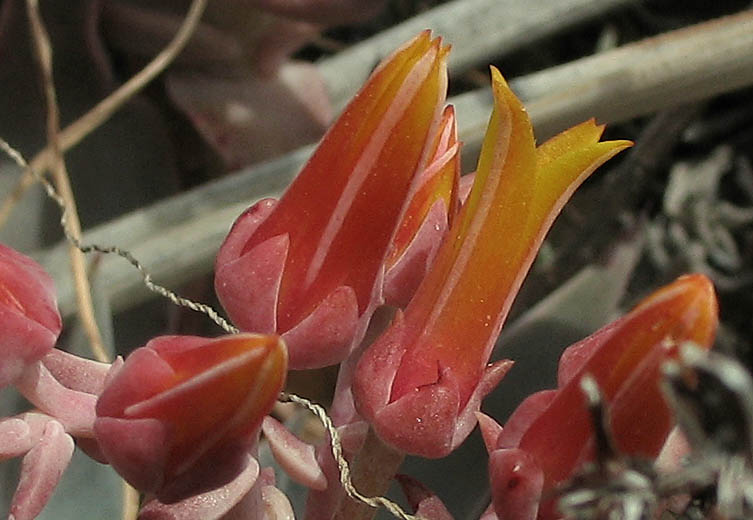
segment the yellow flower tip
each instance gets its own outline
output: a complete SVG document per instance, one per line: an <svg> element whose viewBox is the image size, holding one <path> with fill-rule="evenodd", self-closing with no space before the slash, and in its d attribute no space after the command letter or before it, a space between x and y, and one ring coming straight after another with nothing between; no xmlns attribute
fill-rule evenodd
<svg viewBox="0 0 753 520"><path fill-rule="evenodd" d="M405 47L409 47L415 45L426 46L431 40L431 29L425 29L418 34L413 40L409 41Z"/></svg>
<svg viewBox="0 0 753 520"><path fill-rule="evenodd" d="M451 51L452 47L451 43L446 45L440 48L439 59L441 60L446 59L446 58L449 54ZM437 38L440 42L441 44L441 38Z"/></svg>
<svg viewBox="0 0 753 520"><path fill-rule="evenodd" d="M490 65L491 80L493 87L499 86L501 88L510 88L504 77L498 68L493 65Z"/></svg>
<svg viewBox="0 0 753 520"><path fill-rule="evenodd" d="M522 126L516 131L528 130L531 134L531 141L533 144L532 135L532 127L525 108L523 104L511 89L501 72L495 66L490 66L491 75L492 89L496 110L500 110L504 107L511 112L519 114L519 122Z"/></svg>

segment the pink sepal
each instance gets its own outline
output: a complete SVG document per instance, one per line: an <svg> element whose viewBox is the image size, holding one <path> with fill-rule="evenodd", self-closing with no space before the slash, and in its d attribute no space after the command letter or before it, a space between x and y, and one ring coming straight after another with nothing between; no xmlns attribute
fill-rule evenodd
<svg viewBox="0 0 753 520"><path fill-rule="evenodd" d="M95 410L97 396L90 394L69 389L60 384L40 361L28 367L16 382L16 387L31 403L63 424L67 432L75 436L92 437L94 421L96 417Z"/></svg>
<svg viewBox="0 0 753 520"><path fill-rule="evenodd" d="M41 361L56 380L69 389L95 395L99 395L104 388L106 377L111 368L111 364L98 362L80 357L58 349L52 349Z"/></svg>
<svg viewBox="0 0 753 520"><path fill-rule="evenodd" d="M13 384L22 374L26 368L40 359L52 349L57 339L57 335L45 328L28 317L5 308L0 308L0 329L2 333L0 340L0 388Z"/></svg>
<svg viewBox="0 0 753 520"><path fill-rule="evenodd" d="M506 359L487 366L467 402L461 405L459 392L450 370L442 371L436 383L423 386L390 402L393 381L406 347L402 340L405 330L402 314L399 312L387 333L379 339L379 348L369 348L359 362L360 375L355 382L356 386L368 383L368 388L356 388L362 397L358 403L361 414L369 418L376 433L386 442L406 452L430 458L437 458L445 456L461 443L476 425L475 412L479 411L481 401L500 381L513 364ZM422 417L422 421L416 421L415 417Z"/></svg>
<svg viewBox="0 0 753 520"><path fill-rule="evenodd" d="M29 433L32 440L32 444L35 445L41 440L46 426L49 421L54 420L54 418L46 414L35 412L26 412L15 417L22 420L29 426Z"/></svg>
<svg viewBox="0 0 753 520"><path fill-rule="evenodd" d="M243 330L264 333L281 332L287 346L289 357L288 363L291 369L311 369L335 364L343 360L350 352L360 324L357 298L353 289L346 286L337 287L307 316L288 331L279 331L277 317L279 292L289 248L288 234L274 236L246 251L244 247L259 226L273 210L278 202L272 199L264 199L250 208L237 219L221 248L215 263L215 288L221 303L234 323Z"/></svg>
<svg viewBox="0 0 753 520"><path fill-rule="evenodd" d="M543 487L544 479L543 473L534 460L528 453L516 448L496 450L490 454L489 463L490 483L493 490L493 500L499 520L535 520L537 515Z"/></svg>
<svg viewBox="0 0 753 520"><path fill-rule="evenodd" d="M435 257L440 244L448 228L448 219L446 203L440 199L433 204L416 234L401 256L384 275L383 296L386 304L402 308L406 307L432 263Z"/></svg>
<svg viewBox="0 0 753 520"><path fill-rule="evenodd" d="M456 422L451 449L453 450L463 442L475 427L477 423L476 414L480 409L481 403L484 398L496 388L499 383L515 363L511 360L504 359L487 365L477 385L474 389L466 404L458 415Z"/></svg>
<svg viewBox="0 0 753 520"><path fill-rule="evenodd" d="M262 422L262 430L270 446L273 456L282 469L296 482L309 488L321 491L327 488L327 480L316 459L314 447L302 441L285 428L280 422L268 415Z"/></svg>
<svg viewBox="0 0 753 520"><path fill-rule="evenodd" d="M621 321L617 320L607 325L595 333L566 348L561 355L558 365L557 384L559 388L563 388L574 376L578 375L587 362L599 349L619 328Z"/></svg>
<svg viewBox="0 0 753 520"><path fill-rule="evenodd" d="M495 512L493 504L490 504L487 508L481 515L478 520L499 520L499 518Z"/></svg>
<svg viewBox="0 0 753 520"><path fill-rule="evenodd" d="M553 402L557 395L557 390L544 390L535 393L527 397L517 408L508 419L501 434L497 439L497 443L495 448L508 448L517 447L521 439L531 425L548 407Z"/></svg>
<svg viewBox="0 0 753 520"><path fill-rule="evenodd" d="M278 202L276 199L266 198L255 203L247 209L236 219L218 252L215 262L215 267L220 268L225 265L238 259L243 254L243 250L247 242L259 226L270 214Z"/></svg>
<svg viewBox="0 0 753 520"><path fill-rule="evenodd" d="M294 511L286 495L273 485L265 485L261 487L261 493L265 511L265 520L295 520Z"/></svg>
<svg viewBox="0 0 753 520"><path fill-rule="evenodd" d="M458 197L461 203L464 204L468 197L475 181L476 171L468 174L461 176L459 182Z"/></svg>
<svg viewBox="0 0 753 520"><path fill-rule="evenodd" d="M395 478L400 485L408 501L416 515L427 520L453 520L452 516L446 508L442 501L430 490L417 480L406 475L396 475Z"/></svg>
<svg viewBox="0 0 753 520"><path fill-rule="evenodd" d="M683 460L691 451L691 447L688 440L679 428L676 425L669 434L661 450L654 463L655 467L657 471L667 473L673 471L677 471L682 466Z"/></svg>
<svg viewBox="0 0 753 520"><path fill-rule="evenodd" d="M258 481L258 485L265 486L276 486L276 479L275 472L274 468L268 466L261 469L259 474ZM253 451L258 451L257 449Z"/></svg>
<svg viewBox="0 0 753 520"><path fill-rule="evenodd" d="M149 501L141 508L138 518L140 520L214 520L222 518L244 499L253 488L259 475L259 464L252 456L246 455L246 467L235 479L222 487L169 504L164 504L155 498ZM247 518L260 518L259 511L248 511L252 515Z"/></svg>
<svg viewBox="0 0 753 520"><path fill-rule="evenodd" d="M73 439L66 433L62 425L56 421L49 420L46 425L41 439L27 454L24 458L22 464L19 483L11 502L10 517L14 520L33 520L44 507L51 496L72 456L74 447Z"/></svg>
<svg viewBox="0 0 753 520"><path fill-rule="evenodd" d="M221 303L234 323L241 329L245 331L264 333L274 333L277 328L277 306L278 296L289 245L288 234L271 237L238 258L225 264L216 263L215 288Z"/></svg>
<svg viewBox="0 0 753 520"><path fill-rule="evenodd" d="M125 362L122 356L117 356L111 365L106 375L103 385L106 387L108 386L122 368Z"/></svg>
<svg viewBox="0 0 753 520"><path fill-rule="evenodd" d="M294 327L281 335L288 347L289 369L314 369L336 364L346 358L351 351L357 332L360 340L358 306L355 291L349 286L340 286L327 296L310 314Z"/></svg>
<svg viewBox="0 0 753 520"><path fill-rule="evenodd" d="M268 198L260 200L249 208L237 218L221 247L215 261L215 290L221 303L234 323L243 330L264 333L276 332L277 322L276 317L278 293L289 245L288 235L279 235L268 239L249 251L244 252L244 247L259 226L269 215L277 204L275 199Z"/></svg>
<svg viewBox="0 0 753 520"><path fill-rule="evenodd" d="M147 418L141 419L124 419L109 417L101 417L96 420L95 431L98 439L107 438L107 443L100 443L100 448L107 459L130 484L140 490L149 491L157 491L162 485L166 452L164 446L167 436L165 425L156 419Z"/></svg>
<svg viewBox="0 0 753 520"><path fill-rule="evenodd" d="M486 449L490 453L497 448L497 440L503 430L502 426L495 420L491 417L482 412L477 412L475 413Z"/></svg>

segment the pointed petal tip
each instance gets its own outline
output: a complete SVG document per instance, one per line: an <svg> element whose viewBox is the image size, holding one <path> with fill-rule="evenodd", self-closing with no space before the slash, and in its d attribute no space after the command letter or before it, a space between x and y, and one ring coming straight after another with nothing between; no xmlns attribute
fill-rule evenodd
<svg viewBox="0 0 753 520"><path fill-rule="evenodd" d="M473 413L475 414L484 443L488 453L490 453L497 448L497 441L504 428L493 418L482 412L478 411Z"/></svg>
<svg viewBox="0 0 753 520"><path fill-rule="evenodd" d="M439 54L439 59L444 59L448 56L452 49L452 45L450 44L446 44L448 45L441 46ZM441 45L441 38L438 38L440 42Z"/></svg>
<svg viewBox="0 0 753 520"><path fill-rule="evenodd" d="M642 310L671 299L676 300L676 305L696 309L707 317L715 317L718 312L718 304L713 283L707 276L699 273L682 275L674 281L655 292L644 300L636 307L636 311Z"/></svg>
<svg viewBox="0 0 753 520"><path fill-rule="evenodd" d="M499 69L493 65L490 65L490 70L492 85L496 87L497 86L506 87L504 88L509 88L508 84L506 80Z"/></svg>

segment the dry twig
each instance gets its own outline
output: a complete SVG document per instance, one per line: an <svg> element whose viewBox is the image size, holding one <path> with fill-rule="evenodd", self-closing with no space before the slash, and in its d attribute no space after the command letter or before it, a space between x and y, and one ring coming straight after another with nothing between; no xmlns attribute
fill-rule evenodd
<svg viewBox="0 0 753 520"><path fill-rule="evenodd" d="M141 90L167 67L182 50L190 39L200 20L208 0L193 0L188 12L181 26L170 43L145 67L115 91L74 122L59 132L59 144L62 154L75 146L90 133L106 121L126 102ZM32 158L26 171L12 191L0 205L0 228L6 222L16 203L34 182L34 176L30 173L32 169L42 174L48 170L53 160L53 150L49 145Z"/></svg>
<svg viewBox="0 0 753 520"><path fill-rule="evenodd" d="M63 199L67 216L68 232L78 240L81 236L81 227L75 200L60 143L59 130L59 114L52 69L52 48L38 8L38 0L27 0L27 5L34 51L38 63L41 81L47 107L47 131L48 147L51 151L51 168L54 181L58 191ZM75 246L69 245L69 255L72 274L76 290L76 297L79 316L88 337L92 353L99 362L109 362L109 357L105 349L101 334L95 318L89 281L87 277L85 257Z"/></svg>

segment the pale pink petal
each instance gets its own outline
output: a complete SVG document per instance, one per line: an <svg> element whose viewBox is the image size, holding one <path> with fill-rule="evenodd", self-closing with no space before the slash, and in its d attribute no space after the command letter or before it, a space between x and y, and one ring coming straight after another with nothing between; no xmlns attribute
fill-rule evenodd
<svg viewBox="0 0 753 520"><path fill-rule="evenodd" d="M72 390L98 395L102 392L107 375L112 365L108 363L103 363L83 358L58 349L52 349L42 360L44 365L58 382Z"/></svg>
<svg viewBox="0 0 753 520"><path fill-rule="evenodd" d="M290 55L310 41L319 33L320 28L316 25L309 23L283 19L274 21L270 26L266 28L257 41L257 46L253 52L252 62L255 71L265 78L272 78L279 69L287 62Z"/></svg>
<svg viewBox="0 0 753 520"><path fill-rule="evenodd" d="M291 505L286 495L276 487L268 485L261 488L262 498L265 510L265 520L295 520L295 516Z"/></svg>
<svg viewBox="0 0 753 520"><path fill-rule="evenodd" d="M269 444L276 461L294 481L309 488L321 491L327 488L327 480L316 459L314 447L300 440L283 426L280 422L270 416L266 416L262 424L262 430Z"/></svg>
<svg viewBox="0 0 753 520"><path fill-rule="evenodd" d="M77 436L92 437L94 421L96 416L95 411L97 396L90 394L69 389L60 384L40 361L26 369L16 383L17 389L31 402L41 410L62 423L66 431Z"/></svg>
<svg viewBox="0 0 753 520"><path fill-rule="evenodd" d="M19 456L29 451L33 445L29 425L21 419L17 418L9 418L0 421L0 461Z"/></svg>
<svg viewBox="0 0 753 520"><path fill-rule="evenodd" d="M316 22L329 25L336 24L341 25L366 20L378 14L385 4L385 0L300 0L296 1L282 0L256 0L256 5L260 8L285 17Z"/></svg>
<svg viewBox="0 0 753 520"><path fill-rule="evenodd" d="M23 460L20 475L19 483L11 503L10 516L13 520L30 520L35 518L44 507L51 496L72 456L74 447L73 439L65 433L63 426L56 421L52 420L47 423L42 438L38 444L27 453Z"/></svg>

